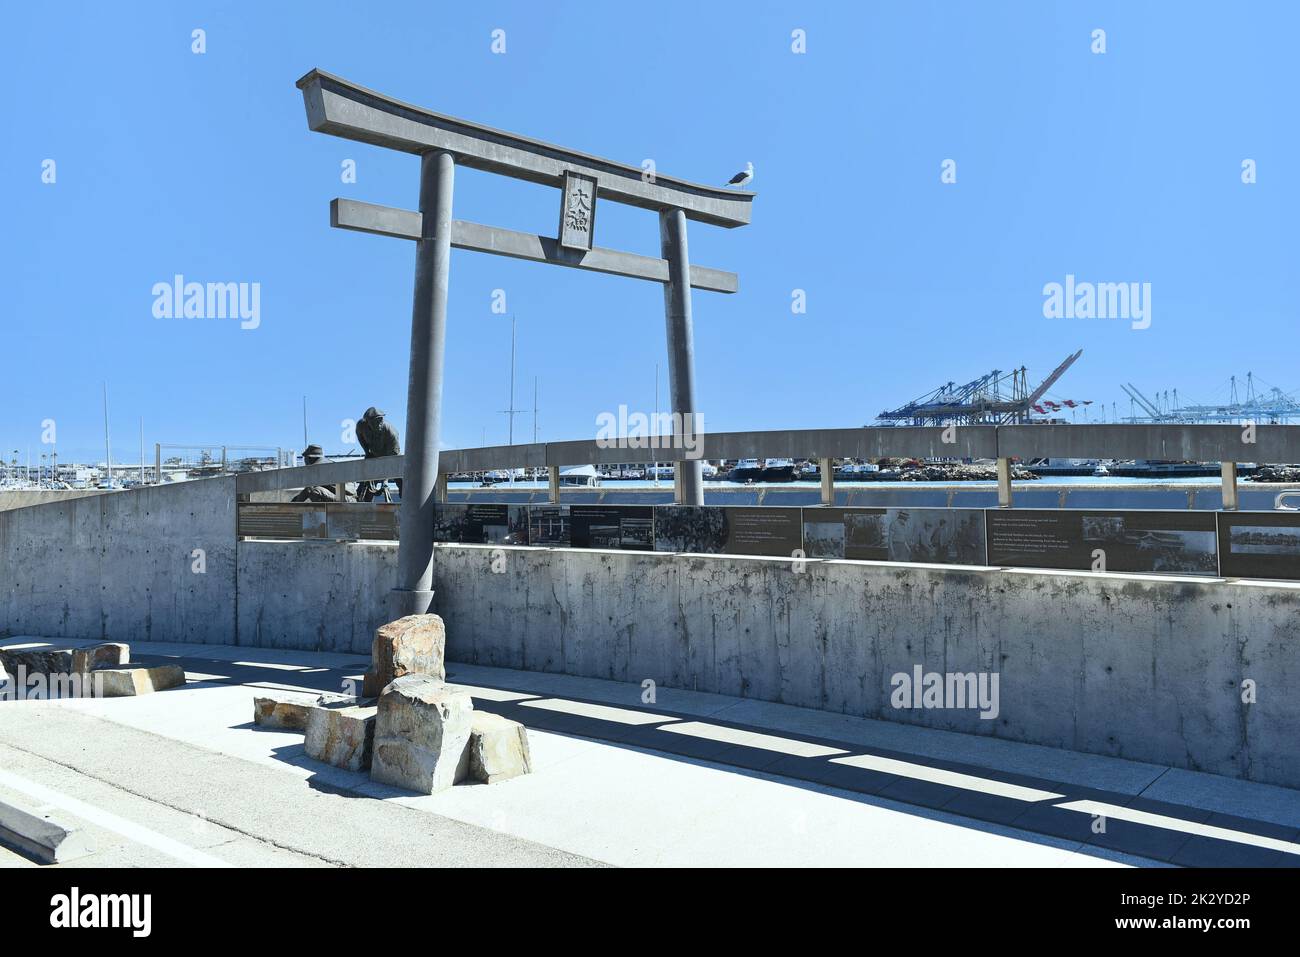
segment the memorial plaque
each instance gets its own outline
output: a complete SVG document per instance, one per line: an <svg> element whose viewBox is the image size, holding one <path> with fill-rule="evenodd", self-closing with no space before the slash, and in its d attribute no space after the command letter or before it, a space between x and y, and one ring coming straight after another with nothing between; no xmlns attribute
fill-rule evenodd
<svg viewBox="0 0 1300 957"><path fill-rule="evenodd" d="M398 537L398 504L373 502L369 503L346 503L330 504L326 506L327 524L327 537L333 540L367 540L396 541Z"/></svg>
<svg viewBox="0 0 1300 957"><path fill-rule="evenodd" d="M597 183L595 178L570 171L565 171L559 237L559 244L566 249L589 251L593 245L595 208L596 203Z"/></svg>
<svg viewBox="0 0 1300 957"><path fill-rule="evenodd" d="M519 544L514 538L520 530L516 524L512 526L510 506L498 503L468 504L440 503L435 508L434 542L473 544Z"/></svg>
<svg viewBox="0 0 1300 957"><path fill-rule="evenodd" d="M569 546L571 542L571 527L570 506L560 506L531 506L527 507L528 519L528 543L533 545L550 546Z"/></svg>
<svg viewBox="0 0 1300 957"><path fill-rule="evenodd" d="M989 563L993 565L1126 572L1155 572L1183 575L1215 576L1219 573L1215 513L1186 511L1128 511L987 509Z"/></svg>
<svg viewBox="0 0 1300 957"><path fill-rule="evenodd" d="M986 563L985 523L982 509L914 508L805 508L803 512L803 532L806 557L945 564L982 565Z"/></svg>
<svg viewBox="0 0 1300 957"><path fill-rule="evenodd" d="M780 507L726 507L658 506L655 510L655 547L656 551L736 554L791 557L802 546L801 509Z"/></svg>
<svg viewBox="0 0 1300 957"><path fill-rule="evenodd" d="M302 538L304 529L304 505L287 504L241 504L237 511L238 537L275 538Z"/></svg>
<svg viewBox="0 0 1300 957"><path fill-rule="evenodd" d="M571 543L572 547L649 550L654 550L653 525L653 508L649 506L574 505L570 507Z"/></svg>
<svg viewBox="0 0 1300 957"><path fill-rule="evenodd" d="M1300 579L1300 514L1284 512L1219 512L1218 517L1219 549L1221 574L1228 577Z"/></svg>

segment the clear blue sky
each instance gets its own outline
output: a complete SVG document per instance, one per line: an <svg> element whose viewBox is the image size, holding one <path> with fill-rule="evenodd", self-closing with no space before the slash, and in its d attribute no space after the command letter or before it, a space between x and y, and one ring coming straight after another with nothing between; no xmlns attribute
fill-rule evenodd
<svg viewBox="0 0 1300 957"><path fill-rule="evenodd" d="M1003 2L815 3L316 3L89 3L5 5L0 28L6 127L0 158L4 347L0 351L0 449L41 452L41 420L55 419L61 460L102 458L101 380L108 379L116 460L135 459L139 416L148 441L302 446L301 396L308 395L311 439L342 452L339 422L377 404L403 427L414 244L328 229L328 201L336 195L414 208L418 159L308 131L296 79L314 66L429 108L633 164L652 157L664 173L719 184L750 159L756 167L753 225L734 230L691 224L692 260L740 273L739 295L694 294L699 399L708 430L854 426L946 381L1025 364L1039 378L1076 347L1086 352L1054 396L1111 403L1123 381L1205 402L1225 397L1228 375L1250 372L1286 390L1300 385L1295 359L1300 61L1300 4ZM518 322L517 408L531 408L534 376L540 381L542 440L594 437L598 412L653 407L656 362L666 407L667 376L660 286L458 251L453 254L444 421L445 446L505 442L510 320L491 312L491 291L501 287ZM553 234L559 195L553 190L466 170L457 177L457 217ZM261 325L154 319L151 287L179 273L192 280L261 283ZM1083 280L1152 283L1152 324L1043 317L1043 287L1070 272ZM658 252L655 214L602 202L597 243L641 253ZM807 290L807 314L790 313L792 289ZM340 162L356 159L358 182L340 183ZM793 29L807 30L807 54L790 52ZM1258 162L1258 183L1240 182L1244 158ZM957 161L957 184L940 183L941 162ZM506 30L506 55L491 53L492 29ZM192 29L206 30L207 53L191 53ZM517 419L516 440L531 440L531 413ZM40 182L44 159L57 161L57 183ZM1095 28L1106 30L1106 54L1089 51Z"/></svg>

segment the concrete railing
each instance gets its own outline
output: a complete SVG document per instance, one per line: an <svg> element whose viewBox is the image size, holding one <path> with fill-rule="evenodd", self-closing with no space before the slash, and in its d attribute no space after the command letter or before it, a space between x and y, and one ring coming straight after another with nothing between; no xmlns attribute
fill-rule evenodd
<svg viewBox="0 0 1300 957"><path fill-rule="evenodd" d="M1140 459L1222 463L1223 503L1228 510L1237 508L1237 462L1281 463L1300 462L1300 425L1114 425L1042 425L918 427L880 427L711 433L696 436L692 450L673 446L672 436L652 436L612 441L581 440L445 450L439 456L439 498L444 500L447 475L510 468L548 468L553 498L558 501L560 467L576 465L667 463L701 459L735 459L751 457L803 458L822 462L822 500L827 504L834 502L831 460L839 458L984 458L998 461L999 506L1011 507L1010 460L1042 457ZM403 474L403 456L393 456L239 475L236 488L240 494L289 488L391 478Z"/></svg>

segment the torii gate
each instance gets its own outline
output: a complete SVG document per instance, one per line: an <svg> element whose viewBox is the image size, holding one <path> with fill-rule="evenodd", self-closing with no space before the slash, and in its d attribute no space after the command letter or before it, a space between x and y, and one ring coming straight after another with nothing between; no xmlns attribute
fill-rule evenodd
<svg viewBox="0 0 1300 957"><path fill-rule="evenodd" d="M454 247L663 283L674 433L696 413L690 288L734 294L738 286L736 274L689 264L686 219L732 228L749 224L753 193L691 183L436 113L391 98L315 69L299 80L310 129L421 156L418 212L341 199L331 202L331 226L414 240L417 244L407 408L406 447L399 535L399 580L392 607L396 616L428 612L432 599L433 532L450 251ZM452 219L452 198L456 164L559 188L562 194L557 238L540 236ZM662 258L652 258L593 245L597 197L658 211ZM682 504L703 505L702 462L677 462L677 497Z"/></svg>

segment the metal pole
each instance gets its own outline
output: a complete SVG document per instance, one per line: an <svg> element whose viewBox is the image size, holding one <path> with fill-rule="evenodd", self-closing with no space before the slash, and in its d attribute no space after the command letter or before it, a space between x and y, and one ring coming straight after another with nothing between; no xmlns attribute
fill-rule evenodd
<svg viewBox="0 0 1300 957"><path fill-rule="evenodd" d="M560 504L560 471L559 466L548 466L549 501L556 504Z"/></svg>
<svg viewBox="0 0 1300 957"><path fill-rule="evenodd" d="M440 419L449 273L454 160L450 152L432 151L421 156L420 212L422 216L421 238L417 242L408 387L406 441L399 537L399 579L393 594L393 617L427 613L433 600L432 570L435 494L438 472Z"/></svg>
<svg viewBox="0 0 1300 957"><path fill-rule="evenodd" d="M162 463L161 454L161 443L155 443L155 483L159 484L162 482L161 475L161 467Z"/></svg>
<svg viewBox="0 0 1300 957"><path fill-rule="evenodd" d="M660 410L659 403L659 363L655 364L655 395L654 414L655 428L657 428L658 416ZM658 461L652 464L653 484L656 489L659 485Z"/></svg>
<svg viewBox="0 0 1300 957"><path fill-rule="evenodd" d="M103 385L104 418L106 451L106 464L108 480L108 486L111 490L113 486L112 477L111 444L109 426L109 421L107 391L106 381ZM29 453L29 471L30 469L30 451Z"/></svg>
<svg viewBox="0 0 1300 957"><path fill-rule="evenodd" d="M689 431L694 438L696 405L689 261L685 212L680 209L660 210L660 232L662 256L669 263L669 280L664 285L664 295L670 381L671 410L674 415L674 440L681 448L682 431ZM678 502L687 505L704 505L702 462L696 459L676 463Z"/></svg>
<svg viewBox="0 0 1300 957"><path fill-rule="evenodd" d="M512 314L511 362L510 371L510 393L508 410L508 444L513 446L513 416L515 412L513 407L515 378L516 334L516 320ZM513 469L510 476L513 480Z"/></svg>

